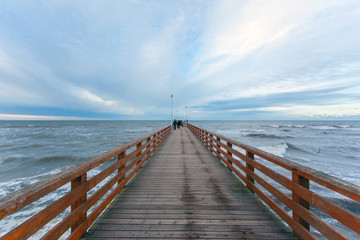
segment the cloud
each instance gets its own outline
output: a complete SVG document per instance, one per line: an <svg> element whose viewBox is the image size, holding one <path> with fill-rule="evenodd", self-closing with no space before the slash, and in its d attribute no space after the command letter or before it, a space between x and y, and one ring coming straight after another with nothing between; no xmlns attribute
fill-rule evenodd
<svg viewBox="0 0 360 240"><path fill-rule="evenodd" d="M191 114L200 118L213 118L226 112L226 118L240 118L242 113L253 113L254 119L269 116L260 114L290 113L292 108L294 115L312 116L303 109L314 107L318 111L318 107L328 105L326 113L341 114L333 106L344 106L343 115L357 113L350 106L359 100L360 53L359 20L360 3L356 0L292 1L278 0L272 1L250 0L188 1L111 1L93 2L52 0L35 4L30 0L21 4L5 0L0 5L0 52L0 113L7 114L57 116L84 116L104 118L168 119L170 115L170 94L174 93L174 109L182 112L187 105Z"/></svg>
<svg viewBox="0 0 360 240"><path fill-rule="evenodd" d="M83 89L73 89L72 91L74 96L75 96L81 99L84 103L84 104L96 109L99 112L109 112L128 115L138 115L143 113L143 112L139 110L134 108L129 104L125 104L125 103L120 101L120 100L115 101L113 100L105 100L99 96L96 95L87 90Z"/></svg>
<svg viewBox="0 0 360 240"><path fill-rule="evenodd" d="M197 63L194 67L195 79L204 78L237 62L256 50L263 48L272 48L277 47L288 40L292 32L305 25L309 24L309 20L316 14L326 8L334 5L334 1L319 1L315 2L311 1L295 1L277 0L275 1L246 1L242 2L236 1L219 1L212 6L207 17L207 25L202 36L203 47L197 59Z"/></svg>

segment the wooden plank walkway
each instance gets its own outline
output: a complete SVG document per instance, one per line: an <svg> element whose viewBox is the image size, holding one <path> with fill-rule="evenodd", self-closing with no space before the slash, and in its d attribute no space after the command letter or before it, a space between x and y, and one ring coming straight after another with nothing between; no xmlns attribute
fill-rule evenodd
<svg viewBox="0 0 360 240"><path fill-rule="evenodd" d="M142 239L276 239L294 239L295 237L261 204L255 198L211 152L205 148L199 140L186 128L182 128L173 132L152 158L148 162L129 185L95 223L82 239Z"/></svg>

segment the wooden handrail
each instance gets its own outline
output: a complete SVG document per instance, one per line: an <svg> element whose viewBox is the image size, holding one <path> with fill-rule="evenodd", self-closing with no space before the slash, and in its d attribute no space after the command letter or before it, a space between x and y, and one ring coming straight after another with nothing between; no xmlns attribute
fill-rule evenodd
<svg viewBox="0 0 360 240"><path fill-rule="evenodd" d="M340 179L290 161L223 136L206 130L188 123L189 129L253 192L288 224L296 235L303 239L317 239L310 230L310 226L316 229L324 236L329 239L348 239L343 234L322 219L314 212L310 210L310 206L314 206L356 233L360 235L360 216L348 210L310 190L310 183L313 182L321 185L332 191L336 192L358 203L360 202L360 187ZM272 169L268 166L255 159L255 156L279 166L291 172L291 179ZM258 171L280 184L292 192L291 197L256 173ZM287 207L292 210L292 216L279 204L266 194L259 186L265 189ZM237 151L234 147L242 148L246 154Z"/></svg>
<svg viewBox="0 0 360 240"><path fill-rule="evenodd" d="M164 128L106 152L65 170L8 196L0 199L0 220L10 215L61 187L68 183L72 183L68 193L52 203L17 227L11 230L0 239L27 239L56 217L66 209L71 206L71 212L61 221L42 237L42 239L56 239L60 237L71 228L71 235L66 239L78 239L82 236L101 213L111 202L121 190L139 170L144 162L150 158L150 157L171 132L171 125ZM115 157L119 159L90 179L88 179L88 172ZM98 189L89 197L88 192L107 178L111 178ZM92 212L88 211L93 207Z"/></svg>

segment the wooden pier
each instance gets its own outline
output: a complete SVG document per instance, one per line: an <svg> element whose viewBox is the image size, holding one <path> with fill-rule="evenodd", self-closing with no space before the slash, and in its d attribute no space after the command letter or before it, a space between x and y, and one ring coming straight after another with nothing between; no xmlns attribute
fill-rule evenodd
<svg viewBox="0 0 360 240"><path fill-rule="evenodd" d="M171 131L171 125L99 155L0 199L0 222L27 207L36 206L45 198L61 187L67 190L36 213L0 237L0 240L25 239L29 238L46 240L63 239L148 239L290 239L298 237L302 239L357 239L360 235L360 217L357 209L360 209L360 187L340 179L271 154L213 132L189 124L187 128ZM320 196L319 186L326 190L326 194ZM329 199L330 195L339 199ZM286 222L289 229L284 228Z"/></svg>
<svg viewBox="0 0 360 240"><path fill-rule="evenodd" d="M293 239L294 237L254 196L249 190L245 188L225 166L209 151L203 145L188 128L180 128L172 133L167 140L133 180L99 219L95 223L83 239L122 239L140 238L185 239Z"/></svg>

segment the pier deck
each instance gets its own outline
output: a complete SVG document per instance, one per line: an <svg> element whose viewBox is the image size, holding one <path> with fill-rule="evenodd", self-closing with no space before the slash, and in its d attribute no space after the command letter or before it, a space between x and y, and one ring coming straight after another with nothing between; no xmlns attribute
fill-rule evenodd
<svg viewBox="0 0 360 240"><path fill-rule="evenodd" d="M152 158L147 163L131 183L125 189L83 237L83 239L116 239L123 238L128 239L135 238L158 239L162 238L171 239L249 239L294 239L294 235L286 230L282 224L260 203L256 199L214 155L204 147L200 141L186 128L181 128L173 132Z"/></svg>

